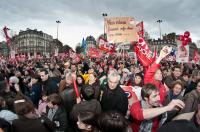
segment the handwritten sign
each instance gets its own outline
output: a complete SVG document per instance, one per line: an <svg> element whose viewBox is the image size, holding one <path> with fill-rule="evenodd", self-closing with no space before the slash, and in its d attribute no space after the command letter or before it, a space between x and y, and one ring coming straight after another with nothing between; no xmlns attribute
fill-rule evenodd
<svg viewBox="0 0 200 132"><path fill-rule="evenodd" d="M129 42L136 41L138 40L137 29L135 24L135 20L133 18L129 17L114 17L112 18L105 18L105 25L107 37L108 42L113 43L118 43Z"/></svg>

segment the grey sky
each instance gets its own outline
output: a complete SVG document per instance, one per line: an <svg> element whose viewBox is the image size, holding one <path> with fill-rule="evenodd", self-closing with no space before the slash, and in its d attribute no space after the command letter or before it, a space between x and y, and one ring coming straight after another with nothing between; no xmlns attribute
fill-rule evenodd
<svg viewBox="0 0 200 132"><path fill-rule="evenodd" d="M18 34L19 30L24 30L28 28L41 30L51 35L56 39L56 20L60 20L62 22L59 26L59 38L64 44L68 44L73 47L84 38L89 35L93 35L96 39L103 31L103 18L101 14L105 12L111 17L120 16L130 16L134 17L138 21L144 21L144 25L146 30L150 35L151 37L156 38L159 36L158 23L156 23L156 20L160 19L164 21L161 24L162 34L166 33L175 32L179 34L183 34L183 32L187 30L191 32L191 36L194 41L200 38L200 32L199 28L200 20L200 0L0 0L0 27L2 28L6 25ZM1 34L0 41L4 40Z"/></svg>

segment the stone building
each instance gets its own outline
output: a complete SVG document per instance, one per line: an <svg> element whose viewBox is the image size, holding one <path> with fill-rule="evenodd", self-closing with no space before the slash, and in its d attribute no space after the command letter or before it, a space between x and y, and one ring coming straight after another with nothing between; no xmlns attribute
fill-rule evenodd
<svg viewBox="0 0 200 132"><path fill-rule="evenodd" d="M35 54L45 55L47 54L51 54L53 49L54 49L53 37L52 36L45 33L41 31L37 31L36 29L32 30L28 28L27 29L26 31L20 31L19 34L13 37L12 36L11 43L11 49L15 51L17 55L18 54L30 54L32 57Z"/></svg>

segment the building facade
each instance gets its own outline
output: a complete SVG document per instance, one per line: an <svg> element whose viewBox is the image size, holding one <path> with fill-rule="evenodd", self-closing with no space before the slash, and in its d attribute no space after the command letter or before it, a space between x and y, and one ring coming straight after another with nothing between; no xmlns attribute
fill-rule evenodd
<svg viewBox="0 0 200 132"><path fill-rule="evenodd" d="M5 41L1 41L3 42L0 42L0 56L8 57L9 55L9 49L7 43Z"/></svg>
<svg viewBox="0 0 200 132"><path fill-rule="evenodd" d="M90 37L89 35L86 39L87 49L92 48L96 48L97 44L96 46L96 41L94 37L90 35Z"/></svg>
<svg viewBox="0 0 200 132"><path fill-rule="evenodd" d="M25 31L20 31L18 35L14 36L11 40L11 50L14 50L16 54L30 54L32 57L35 54L45 55L47 54L51 54L54 47L53 46L53 38L52 36L42 32L43 31L37 31L36 29L34 30L28 29Z"/></svg>

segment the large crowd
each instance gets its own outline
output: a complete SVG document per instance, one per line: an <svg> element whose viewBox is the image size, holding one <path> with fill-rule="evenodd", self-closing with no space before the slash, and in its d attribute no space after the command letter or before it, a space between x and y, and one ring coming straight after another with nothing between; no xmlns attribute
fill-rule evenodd
<svg viewBox="0 0 200 132"><path fill-rule="evenodd" d="M169 62L163 60L169 53L162 49L157 58L149 67L143 67L134 57L127 57L125 58L113 55L107 56L100 58L91 58L86 56L78 62L69 57L62 59L57 57L51 58L47 58L22 61L10 61L6 59L0 62L0 131L11 132L92 132L163 132L167 131L174 132L195 132L200 131L200 66L196 64Z"/></svg>

